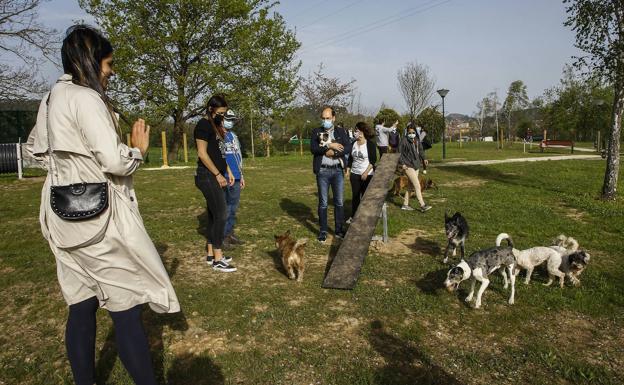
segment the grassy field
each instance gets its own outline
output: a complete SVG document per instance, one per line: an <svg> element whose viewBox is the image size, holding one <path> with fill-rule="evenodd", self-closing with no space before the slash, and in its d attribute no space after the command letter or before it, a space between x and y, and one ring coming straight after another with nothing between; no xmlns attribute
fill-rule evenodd
<svg viewBox="0 0 624 385"><path fill-rule="evenodd" d="M426 191L425 198L434 208L425 214L401 211L399 197L388 197L391 243L372 246L354 291L333 291L320 288L329 255L337 250L337 241L324 245L316 243L316 187L309 156L276 156L247 162L247 184L239 212L238 233L248 243L230 252L239 271L231 274L216 274L203 261L201 225L205 209L202 196L193 184L193 169L138 172L135 180L142 216L170 274L184 311L180 315L158 316L147 310L144 316L160 381L171 384L622 384L624 365L624 257L624 200L607 203L597 200L604 173L604 161L563 161L431 169L428 175L438 183L439 190ZM38 210L42 178L34 176L22 181L4 175L0 180L0 291L4 302L0 310L0 384L71 384L71 377L64 350L64 323L67 311L56 282L54 259L39 233ZM510 232L518 248L547 244L560 233L574 236L591 255L591 263L581 277L582 287L544 287L545 273L537 269L530 286L518 283L515 306L509 306L498 274L484 296L483 309L475 310L463 301L467 291L465 282L457 295L448 294L440 287L448 268L441 263L444 246L443 217L445 209L462 211L472 226L466 252L490 246L499 232ZM288 280L281 269L272 236L289 229L298 237L308 237L306 277L301 285ZM116 354L109 316L103 310L99 315L97 364L99 384L131 384ZM473 159L479 154L450 148L449 157ZM519 157L515 146L498 154ZM346 206L350 208L350 188L346 189Z"/></svg>

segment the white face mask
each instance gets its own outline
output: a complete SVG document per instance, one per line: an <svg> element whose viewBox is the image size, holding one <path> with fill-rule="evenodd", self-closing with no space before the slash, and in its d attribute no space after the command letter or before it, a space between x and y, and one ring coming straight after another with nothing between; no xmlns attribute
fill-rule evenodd
<svg viewBox="0 0 624 385"><path fill-rule="evenodd" d="M416 134L414 133L410 133L406 136L410 139L414 139L416 136Z"/></svg>
<svg viewBox="0 0 624 385"><path fill-rule="evenodd" d="M354 138L357 139L359 139L361 136L360 132L355 132L354 134Z"/></svg>
<svg viewBox="0 0 624 385"><path fill-rule="evenodd" d="M223 125L224 128L228 130L231 130L233 128L234 124L234 122L230 120L224 120Z"/></svg>

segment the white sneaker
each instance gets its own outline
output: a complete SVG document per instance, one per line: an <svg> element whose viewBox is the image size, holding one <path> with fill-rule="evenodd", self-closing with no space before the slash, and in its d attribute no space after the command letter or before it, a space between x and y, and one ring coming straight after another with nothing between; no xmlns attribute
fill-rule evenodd
<svg viewBox="0 0 624 385"><path fill-rule="evenodd" d="M411 207L412 206L406 205L404 205L400 208L403 210L409 211L413 211L415 209Z"/></svg>

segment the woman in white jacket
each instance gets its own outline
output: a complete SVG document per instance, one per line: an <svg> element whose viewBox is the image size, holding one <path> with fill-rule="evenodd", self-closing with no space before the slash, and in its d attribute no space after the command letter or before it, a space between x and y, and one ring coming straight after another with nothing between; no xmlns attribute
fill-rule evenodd
<svg viewBox="0 0 624 385"><path fill-rule="evenodd" d="M31 133L27 150L49 170L42 192L40 214L42 232L56 258L58 278L62 293L69 306L69 312L66 329L66 349L76 384L94 385L95 381L95 359L96 311L99 307L107 309L114 323L116 339L120 358L136 384L156 384L147 340L141 320L142 304L148 303L154 311L171 313L180 311L179 303L161 259L146 231L139 213L132 175L140 166L149 143L149 128L141 118L133 124L131 148L123 144L118 135L118 123L111 104L105 93L112 70L112 45L100 32L88 26L80 25L69 29L62 46L63 74L40 105L36 124ZM98 216L83 221L68 221L55 214L50 204L50 186L94 182L108 182L109 206Z"/></svg>

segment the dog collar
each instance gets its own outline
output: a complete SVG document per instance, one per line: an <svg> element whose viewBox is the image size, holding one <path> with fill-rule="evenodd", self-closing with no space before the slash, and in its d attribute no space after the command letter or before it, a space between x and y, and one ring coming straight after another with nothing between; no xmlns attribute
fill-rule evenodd
<svg viewBox="0 0 624 385"><path fill-rule="evenodd" d="M461 268L463 272L463 280L466 280L470 278L471 274L471 269L467 262L462 259L458 265L456 266Z"/></svg>

